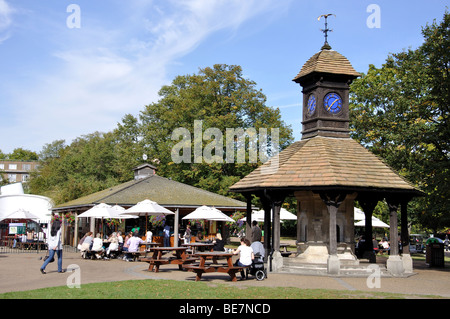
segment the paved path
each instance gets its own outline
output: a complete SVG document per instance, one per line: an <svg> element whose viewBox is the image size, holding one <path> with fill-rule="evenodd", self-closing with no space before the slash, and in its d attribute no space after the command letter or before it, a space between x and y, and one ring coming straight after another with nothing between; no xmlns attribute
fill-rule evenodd
<svg viewBox="0 0 450 319"><path fill-rule="evenodd" d="M269 274L268 278L262 281L252 279L231 283L227 274L216 273L212 274L205 274L201 281L225 283L239 287L254 286L287 287L295 287L307 289L334 289L346 291L355 290L441 296L450 298L450 268L436 269L427 268L424 263L415 263L415 275L405 278L381 278L381 287L372 289L368 287L366 278L345 278L309 276L290 274ZM126 262L122 260L85 260L81 258L79 253L72 253L64 252L63 261L63 268L67 268L70 264L79 265L81 272L81 285L89 283L126 280L147 279L166 279L195 281L195 273L179 271L176 265L170 265L162 266L159 273L147 272L148 264L143 262ZM44 252L38 254L33 252L31 253L20 253L0 254L0 293L66 285L71 273L58 273L56 262L48 265L46 275L41 274L39 269L43 262L39 258L45 256Z"/></svg>

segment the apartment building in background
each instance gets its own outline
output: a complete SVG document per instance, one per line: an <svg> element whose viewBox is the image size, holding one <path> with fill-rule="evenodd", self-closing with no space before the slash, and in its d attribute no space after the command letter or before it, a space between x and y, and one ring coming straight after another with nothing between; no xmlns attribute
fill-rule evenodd
<svg viewBox="0 0 450 319"><path fill-rule="evenodd" d="M0 160L0 177L2 180L6 180L10 183L22 182L26 183L30 177L30 173L38 168L39 161L24 161L4 160Z"/></svg>

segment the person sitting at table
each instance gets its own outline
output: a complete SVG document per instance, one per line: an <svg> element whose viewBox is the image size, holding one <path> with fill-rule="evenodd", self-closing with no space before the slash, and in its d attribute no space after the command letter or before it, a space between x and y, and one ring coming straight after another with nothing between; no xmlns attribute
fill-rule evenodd
<svg viewBox="0 0 450 319"><path fill-rule="evenodd" d="M202 242L204 238L202 233L200 232L198 232L196 238L195 242L196 241L197 242Z"/></svg>
<svg viewBox="0 0 450 319"><path fill-rule="evenodd" d="M139 250L139 247L140 245L145 243L139 236L138 238L138 234L136 231L134 234L133 232L133 237L129 238L127 242L128 246L128 251L126 261L133 261L132 255L131 253L140 251Z"/></svg>
<svg viewBox="0 0 450 319"><path fill-rule="evenodd" d="M379 246L381 247L380 251L380 255L383 255L383 252L388 252L389 254L390 247L388 242L385 237L384 239L383 237L382 241L380 241Z"/></svg>
<svg viewBox="0 0 450 319"><path fill-rule="evenodd" d="M232 253L235 255L240 254L240 258L236 261L235 266L242 267L246 267L251 266L252 262L252 261L255 257L254 258L254 253L249 240L247 238L243 237L239 240L241 245ZM243 279L245 275L243 270L242 269L241 274L242 279Z"/></svg>
<svg viewBox="0 0 450 319"><path fill-rule="evenodd" d="M224 247L224 242L222 238L221 233L217 233L215 240L213 242L214 245L213 248L214 251L219 251L223 252L225 250Z"/></svg>
<svg viewBox="0 0 450 319"><path fill-rule="evenodd" d="M146 234L146 243L151 243L152 241L153 234L151 230L152 229L148 229L147 233Z"/></svg>
<svg viewBox="0 0 450 319"><path fill-rule="evenodd" d="M95 239L94 237L93 244L91 249L94 253L95 251L95 256L99 259L101 259L103 257L104 253L103 242L101 238L101 234L99 233L98 232Z"/></svg>
<svg viewBox="0 0 450 319"><path fill-rule="evenodd" d="M128 251L128 249L129 245L127 244L129 239L133 237L133 233L131 231L129 232L125 235L125 237L123 241L123 249L124 251Z"/></svg>
<svg viewBox="0 0 450 319"><path fill-rule="evenodd" d="M186 228L185 232L183 236L184 242L184 244L189 244L191 241L191 230L190 225L187 225Z"/></svg>
<svg viewBox="0 0 450 319"><path fill-rule="evenodd" d="M119 240L116 232L113 232L108 241L110 243L107 249L106 250L106 258L111 258L111 252L117 252L119 247Z"/></svg>
<svg viewBox="0 0 450 319"><path fill-rule="evenodd" d="M91 248L93 243L93 233L91 232L89 232L85 234L85 236L80 240L81 248L80 246L81 255L83 258L87 258L87 252L90 251Z"/></svg>
<svg viewBox="0 0 450 319"><path fill-rule="evenodd" d="M121 251L122 251L124 242L123 241L122 233L123 232L119 231L117 233L118 242L119 246L118 250Z"/></svg>

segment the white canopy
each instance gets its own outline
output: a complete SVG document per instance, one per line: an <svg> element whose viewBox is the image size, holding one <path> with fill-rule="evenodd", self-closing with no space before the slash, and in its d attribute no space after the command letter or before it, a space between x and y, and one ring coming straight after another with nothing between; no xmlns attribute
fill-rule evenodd
<svg viewBox="0 0 450 319"><path fill-rule="evenodd" d="M390 228L390 226L377 218L373 217L372 218L372 227L383 228ZM365 220L362 220L357 222L353 225L360 227L364 227L365 225Z"/></svg>
<svg viewBox="0 0 450 319"><path fill-rule="evenodd" d="M280 211L280 220L297 220L297 216L294 214L288 211L284 208L281 208ZM252 212L252 221L263 222L264 222L264 210L258 210L260 211L256 211ZM246 217L245 217L240 220L245 221L246 221ZM271 212L271 219L272 217L272 210Z"/></svg>
<svg viewBox="0 0 450 319"><path fill-rule="evenodd" d="M19 209L8 214L7 214L0 219L0 221L6 219L31 219L36 220L40 219L40 216L20 208L21 209Z"/></svg>
<svg viewBox="0 0 450 319"><path fill-rule="evenodd" d="M102 218L117 219L121 218L121 217L118 210L109 205L104 203L101 203L97 205L77 216L78 218L87 217Z"/></svg>
<svg viewBox="0 0 450 319"><path fill-rule="evenodd" d="M157 203L148 199L145 200L140 202L139 202L135 205L124 211L120 214L135 215L139 216L156 215L174 215L175 213L161 206Z"/></svg>
<svg viewBox="0 0 450 319"><path fill-rule="evenodd" d="M120 216L119 215L119 219L135 219L139 217L135 215L129 215L125 213L124 214L125 208L122 207L116 204L117 205L112 206L113 209L117 210L117 212Z"/></svg>
<svg viewBox="0 0 450 319"><path fill-rule="evenodd" d="M355 207L354 210L354 222L355 220L354 226L360 227L364 227L365 225L365 216L364 212L360 209ZM372 227L383 228L390 228L390 226L379 219L373 216L372 217Z"/></svg>
<svg viewBox="0 0 450 319"><path fill-rule="evenodd" d="M360 209L356 207L354 207L354 220L356 221L365 220L365 216L364 212Z"/></svg>
<svg viewBox="0 0 450 319"><path fill-rule="evenodd" d="M182 218L187 220L202 219L214 221L236 222L231 218L219 210L213 207L203 206L201 206L195 210L191 213Z"/></svg>

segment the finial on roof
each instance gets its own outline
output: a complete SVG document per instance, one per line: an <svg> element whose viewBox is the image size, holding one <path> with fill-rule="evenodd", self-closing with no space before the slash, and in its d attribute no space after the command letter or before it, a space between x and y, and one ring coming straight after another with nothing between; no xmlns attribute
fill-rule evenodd
<svg viewBox="0 0 450 319"><path fill-rule="evenodd" d="M322 50L331 50L331 46L329 45L327 40L328 38L328 32L332 32L333 31L332 29L328 29L328 20L327 22L328 17L332 15L336 17L336 15L334 14L326 14L318 17L318 22L323 16L325 19L325 29L321 29L321 30L325 35L325 40L324 44L321 49Z"/></svg>

